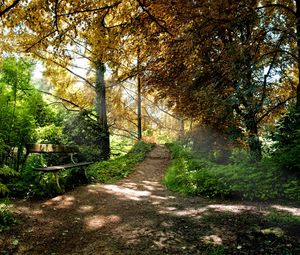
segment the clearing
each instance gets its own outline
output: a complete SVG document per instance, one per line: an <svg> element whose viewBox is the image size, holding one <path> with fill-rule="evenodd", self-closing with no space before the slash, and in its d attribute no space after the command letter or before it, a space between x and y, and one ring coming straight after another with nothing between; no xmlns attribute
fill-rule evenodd
<svg viewBox="0 0 300 255"><path fill-rule="evenodd" d="M300 210L298 206L261 203L248 203L207 199L199 197L188 197L167 191L161 182L163 174L170 159L168 151L164 146L158 145L149 153L144 161L137 166L135 172L128 178L113 184L93 184L77 188L73 191L46 201L19 201L14 203L13 208L19 221L9 232L0 233L0 254L73 254L106 254L214 254L300 254L299 233L299 222L291 221L288 215L292 217L300 216ZM280 218L275 212L284 212Z"/></svg>

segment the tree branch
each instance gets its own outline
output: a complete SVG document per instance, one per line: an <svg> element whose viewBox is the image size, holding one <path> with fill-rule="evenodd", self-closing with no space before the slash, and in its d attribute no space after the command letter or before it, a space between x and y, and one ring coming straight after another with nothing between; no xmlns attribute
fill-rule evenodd
<svg viewBox="0 0 300 255"><path fill-rule="evenodd" d="M259 105L260 110L262 108L264 99L265 99L267 87L267 80L270 75L271 71L272 70L276 60L278 52L274 52L274 53L270 66L269 64L269 68L266 74L264 75L263 88L261 99ZM276 48L279 48L281 43L282 37L277 43Z"/></svg>
<svg viewBox="0 0 300 255"><path fill-rule="evenodd" d="M257 10L268 8L277 7L281 8L289 12L295 16L296 16L296 12L287 6L282 4L266 4L266 5L254 8Z"/></svg>
<svg viewBox="0 0 300 255"><path fill-rule="evenodd" d="M4 15L4 14L8 12L16 6L18 5L21 0L15 0L12 4L5 8L4 10L0 11L0 17Z"/></svg>
<svg viewBox="0 0 300 255"><path fill-rule="evenodd" d="M58 62L52 59L48 58L42 56L37 53L33 53L34 55L43 60L47 60L50 61L58 66L60 66L62 68L66 70L75 76L79 78L88 84L90 87L95 88L95 86L89 81L83 77L77 74L69 68Z"/></svg>
<svg viewBox="0 0 300 255"><path fill-rule="evenodd" d="M47 104L49 105L56 104L60 104L61 105L68 111L79 112L80 110L71 109L66 106L63 102L54 102ZM39 91L42 93L45 93L43 92Z"/></svg>
<svg viewBox="0 0 300 255"><path fill-rule="evenodd" d="M296 98L296 96L292 96L294 97L290 97L285 100L281 102L280 102L265 112L261 117L257 119L256 124L258 124L273 111L277 109L279 107L283 105L290 100Z"/></svg>
<svg viewBox="0 0 300 255"><path fill-rule="evenodd" d="M298 61L298 57L294 54L293 53L286 50L281 49L278 49L271 51L261 55L257 61L255 62L259 62L260 61L265 57L269 55L271 55L277 53L283 53L290 56L296 61Z"/></svg>
<svg viewBox="0 0 300 255"><path fill-rule="evenodd" d="M41 90L36 89L38 90L36 91L40 91L38 92L49 95L58 99L71 105L75 107L80 109L81 111L85 109L80 106L69 100L53 94L49 92ZM65 108L67 109L66 106Z"/></svg>
<svg viewBox="0 0 300 255"><path fill-rule="evenodd" d="M29 52L33 47L40 43L45 39L56 32L58 32L56 28L55 30L53 30L47 34L42 37L37 41L29 47L26 49L25 48L25 52Z"/></svg>
<svg viewBox="0 0 300 255"><path fill-rule="evenodd" d="M156 107L161 111L170 116L174 118L175 119L179 120L179 118L163 109L154 102L146 97L144 95L143 98L144 99L149 102ZM121 87L123 87L127 93L128 94L134 99L128 92L129 90L132 94L133 92L136 96L138 94L134 91L125 87L125 86L121 84Z"/></svg>
<svg viewBox="0 0 300 255"><path fill-rule="evenodd" d="M155 23L165 32L171 36L172 36L174 35L170 32L169 32L167 28L160 24L160 23L156 18L155 16L150 13L150 12L146 7L141 1L142 0L137 0L137 1L142 9L143 9L143 11L147 13L147 14L151 19L154 23Z"/></svg>
<svg viewBox="0 0 300 255"><path fill-rule="evenodd" d="M117 127L114 127L114 129L122 131L127 133L137 139L137 135L134 133L126 129Z"/></svg>

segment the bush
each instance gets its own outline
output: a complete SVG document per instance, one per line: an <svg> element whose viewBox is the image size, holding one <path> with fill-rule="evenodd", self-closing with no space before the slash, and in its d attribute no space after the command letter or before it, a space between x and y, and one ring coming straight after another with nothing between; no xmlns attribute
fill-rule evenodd
<svg viewBox="0 0 300 255"><path fill-rule="evenodd" d="M287 175L279 169L276 163L270 159L266 159L258 164L250 164L247 156L242 151L243 160L237 160L236 155L240 154L236 151L231 159L233 163L225 165L219 165L204 159L192 158L186 149L182 148L178 145L169 145L173 159L167 170L164 180L165 185L171 190L193 195L201 195L209 197L232 197L250 200L268 200L275 199L300 200L300 183L298 179L291 175Z"/></svg>
<svg viewBox="0 0 300 255"><path fill-rule="evenodd" d="M87 171L87 176L90 181L94 182L111 183L115 181L128 176L133 170L135 164L143 160L147 152L150 151L153 145L140 141L133 146L133 147L126 155L112 159L108 161L99 162L92 165L88 167Z"/></svg>
<svg viewBox="0 0 300 255"><path fill-rule="evenodd" d="M61 193L57 186L55 177L53 173L45 173L41 172L33 171L34 168L40 167L44 167L46 165L46 157L43 155L37 155L33 154L28 157L26 164L19 177L13 182L9 183L10 194L11 196L33 198L43 198L52 197L57 195ZM62 190L68 190L80 185L87 183L87 181L83 171L77 168L73 168L71 169L67 169L58 173L59 182Z"/></svg>
<svg viewBox="0 0 300 255"><path fill-rule="evenodd" d="M299 179L300 175L300 144L298 143L292 146L288 146L281 150L276 152L274 156L273 155L273 160L275 161L279 168L280 169L288 173L292 173L298 176ZM300 138L299 141L300 143Z"/></svg>
<svg viewBox="0 0 300 255"><path fill-rule="evenodd" d="M0 167L0 196L2 195L6 195L9 191L9 189L7 183L9 178L16 176L18 176L18 173L14 170L7 166L2 166L4 167Z"/></svg>
<svg viewBox="0 0 300 255"><path fill-rule="evenodd" d="M297 108L292 108L286 115L282 117L272 135L272 139L274 143L273 148L274 152L273 155L273 159L281 170L287 172L288 174L292 173L300 177L300 156L299 158L300 152L300 113L295 109Z"/></svg>
<svg viewBox="0 0 300 255"><path fill-rule="evenodd" d="M15 221L13 216L8 207L8 201L6 200L1 200L0 203L0 232L4 231L9 229L9 228Z"/></svg>
<svg viewBox="0 0 300 255"><path fill-rule="evenodd" d="M38 155L34 154L29 156L23 169L20 174L19 178L13 182L10 183L9 186L11 192L11 196L22 197L31 197L38 198L51 197L57 195L58 193L53 175L54 174L48 173L44 173L33 171L34 168L46 166L46 161L44 155Z"/></svg>

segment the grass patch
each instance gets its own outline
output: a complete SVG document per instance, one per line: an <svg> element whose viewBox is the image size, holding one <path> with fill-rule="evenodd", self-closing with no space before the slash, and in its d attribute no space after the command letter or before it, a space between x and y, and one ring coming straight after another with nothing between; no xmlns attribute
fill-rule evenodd
<svg viewBox="0 0 300 255"><path fill-rule="evenodd" d="M292 215L291 213L283 212L279 212L275 210L272 210L267 216L266 218L269 222L276 223L276 224L285 226L286 225L295 224L300 226L300 217L298 216Z"/></svg>
<svg viewBox="0 0 300 255"><path fill-rule="evenodd" d="M258 164L250 164L248 160L242 161L232 160L232 163L225 165L220 165L203 158L198 158L189 151L189 149L177 144L171 144L167 146L169 147L173 159L167 170L164 180L165 185L171 190L192 195L201 195L209 197L220 197L224 198L231 197L249 200L261 200L263 201L275 199L282 199L300 201L300 182L295 176L289 175L279 169L273 161L269 160L264 160Z"/></svg>
<svg viewBox="0 0 300 255"><path fill-rule="evenodd" d="M99 162L92 165L88 167L87 171L87 176L90 181L94 182L111 183L128 176L133 170L134 166L145 158L146 153L152 149L154 145L146 143L142 141L137 142L127 154L108 161Z"/></svg>
<svg viewBox="0 0 300 255"><path fill-rule="evenodd" d="M219 246L215 247L212 247L208 249L208 253L206 254L211 255L222 255L226 254L225 250L223 246Z"/></svg>

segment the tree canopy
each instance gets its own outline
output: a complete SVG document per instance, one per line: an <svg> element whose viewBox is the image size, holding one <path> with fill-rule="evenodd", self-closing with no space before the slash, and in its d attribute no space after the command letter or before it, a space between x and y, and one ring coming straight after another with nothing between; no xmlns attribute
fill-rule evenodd
<svg viewBox="0 0 300 255"><path fill-rule="evenodd" d="M288 105L295 103L296 107L300 106L299 71L300 34L299 23L299 1L232 1L228 0L216 1L203 0L195 1L149 1L143 0L117 1L103 1L34 0L30 1L10 1L2 7L1 16L3 29L1 33L1 47L3 51L29 54L45 62L53 83L57 88L57 94L64 95L68 100L75 101L77 105L86 106L92 102L95 90L98 119L108 137L108 129L105 92L106 86L102 77L105 71L104 64L111 68L115 79L123 81L140 75L144 92L154 94L157 100L167 101L169 108L186 118L190 118L235 139L239 136L246 141L255 159L259 160L262 156L260 139L263 125L273 123ZM77 58L85 58L94 72L90 72L84 77L78 77L71 68ZM76 93L66 88L75 84L80 78L85 87ZM139 67L136 60L139 55Z"/></svg>

